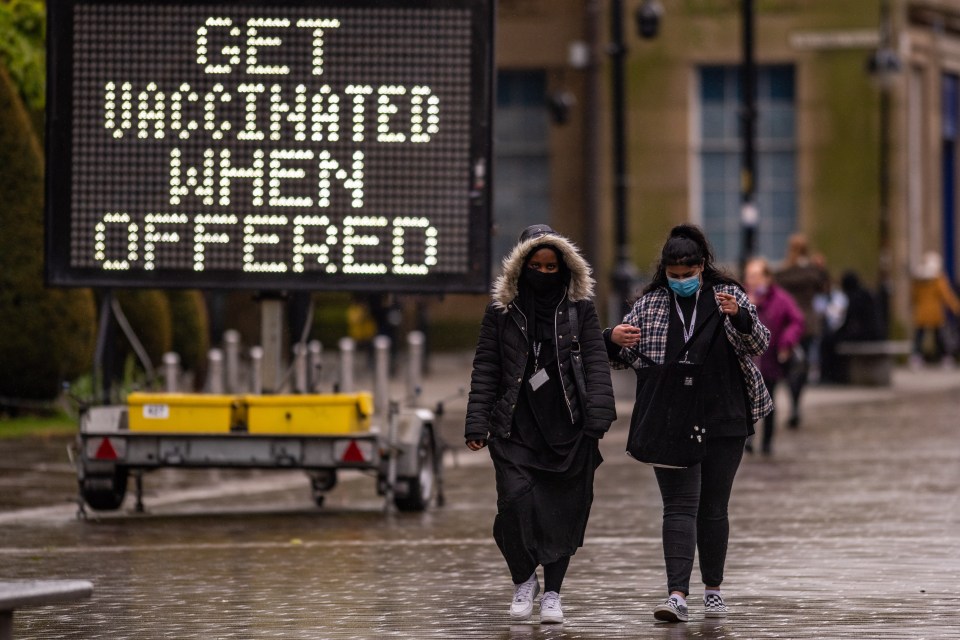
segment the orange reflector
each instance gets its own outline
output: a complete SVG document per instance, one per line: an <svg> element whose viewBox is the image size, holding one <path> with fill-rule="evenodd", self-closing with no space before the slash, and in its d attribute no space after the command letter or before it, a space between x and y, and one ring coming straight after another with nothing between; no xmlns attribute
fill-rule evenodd
<svg viewBox="0 0 960 640"><path fill-rule="evenodd" d="M94 458L102 460L114 460L118 459L118 455L109 438L103 438L102 442L96 451Z"/></svg>
<svg viewBox="0 0 960 640"><path fill-rule="evenodd" d="M351 440L349 444L341 457L341 461L347 463L362 463L367 461L362 451L355 440Z"/></svg>

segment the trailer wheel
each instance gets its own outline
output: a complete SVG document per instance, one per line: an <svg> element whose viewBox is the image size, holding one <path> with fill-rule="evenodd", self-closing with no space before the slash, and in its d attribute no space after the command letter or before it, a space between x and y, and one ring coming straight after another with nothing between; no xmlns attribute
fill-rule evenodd
<svg viewBox="0 0 960 640"><path fill-rule="evenodd" d="M311 492L313 500L317 507L323 507L325 500L325 494L334 488L337 483L337 473L335 469L319 469L309 473L311 485Z"/></svg>
<svg viewBox="0 0 960 640"><path fill-rule="evenodd" d="M129 472L126 467L117 467L112 475L90 475L80 481L80 493L84 501L94 510L105 511L117 510L122 504L125 497Z"/></svg>
<svg viewBox="0 0 960 640"><path fill-rule="evenodd" d="M417 450L418 470L417 476L399 479L406 483L408 489L405 495L396 495L393 501L400 512L422 512L428 508L436 492L436 453L432 436L431 429L425 428Z"/></svg>

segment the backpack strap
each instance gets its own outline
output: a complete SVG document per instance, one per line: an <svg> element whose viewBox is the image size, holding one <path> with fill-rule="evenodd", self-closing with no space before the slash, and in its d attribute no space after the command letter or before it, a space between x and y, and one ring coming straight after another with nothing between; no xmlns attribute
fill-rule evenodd
<svg viewBox="0 0 960 640"><path fill-rule="evenodd" d="M579 350L579 334L580 328L578 312L575 303L569 301L568 306L568 316L571 327L573 344L576 345L578 352Z"/></svg>
<svg viewBox="0 0 960 640"><path fill-rule="evenodd" d="M582 407L586 407L587 392L586 383L586 375L584 367L579 339L580 330L579 315L575 303L569 301L568 308L568 318L570 323L572 335L571 352L571 367L573 375Z"/></svg>

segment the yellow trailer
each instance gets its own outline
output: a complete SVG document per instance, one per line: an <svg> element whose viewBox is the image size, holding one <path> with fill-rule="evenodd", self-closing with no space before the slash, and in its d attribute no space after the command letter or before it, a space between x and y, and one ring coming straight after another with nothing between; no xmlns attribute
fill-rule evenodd
<svg viewBox="0 0 960 640"><path fill-rule="evenodd" d="M138 392L130 394L126 404L87 407L81 411L77 451L78 478L81 501L99 510L119 509L124 500L129 473L137 478L137 509L142 509L142 476L145 471L166 467L193 468L222 468L301 469L309 475L315 502L322 506L324 494L336 485L338 469L364 469L376 473L378 491L403 511L424 511L435 498L442 503L440 446L434 429L436 413L424 409L392 407L388 416L375 415L372 394L365 392L342 394L231 395Z"/></svg>

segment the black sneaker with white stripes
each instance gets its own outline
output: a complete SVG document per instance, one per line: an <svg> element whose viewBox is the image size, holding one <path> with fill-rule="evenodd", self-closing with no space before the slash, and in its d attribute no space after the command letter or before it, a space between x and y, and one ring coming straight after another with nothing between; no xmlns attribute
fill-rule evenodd
<svg viewBox="0 0 960 640"><path fill-rule="evenodd" d="M705 608L704 615L705 618L725 618L728 614L728 609L721 594L709 594L704 596L704 604Z"/></svg>

